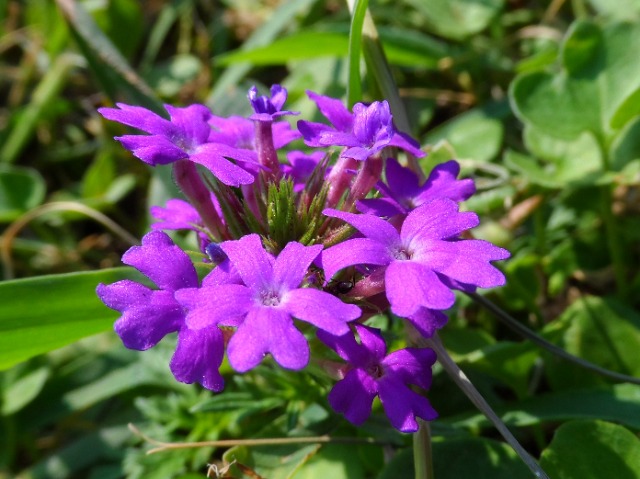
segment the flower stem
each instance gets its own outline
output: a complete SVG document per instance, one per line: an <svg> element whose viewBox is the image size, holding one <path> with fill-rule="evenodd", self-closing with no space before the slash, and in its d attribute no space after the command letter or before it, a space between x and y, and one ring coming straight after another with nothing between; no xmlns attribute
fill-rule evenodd
<svg viewBox="0 0 640 479"><path fill-rule="evenodd" d="M202 219L204 224L216 239L229 239L229 235L211 200L211 194L202 180L195 164L187 159L176 161L173 165L174 178L179 187L197 211Z"/></svg>
<svg viewBox="0 0 640 479"><path fill-rule="evenodd" d="M255 131L256 147L259 163L268 169L263 172L269 182L277 183L282 176L281 168L275 147L273 141L272 122L268 121L255 121Z"/></svg>
<svg viewBox="0 0 640 479"><path fill-rule="evenodd" d="M533 473L536 478L549 479L549 477L533 458L520 444L507 427L473 385L465 374L457 365L449 355L436 333L431 339L422 339L418 341L432 348L437 354L438 360L448 374L477 408L487 417L500 433L506 441L520 457Z"/></svg>
<svg viewBox="0 0 640 479"><path fill-rule="evenodd" d="M621 236L614 216L612 210L612 200L611 189L609 185L606 185L601 188L601 213L605 228L606 238L617 287L618 295L621 299L625 299L628 292L627 269L623 251L620 241Z"/></svg>
<svg viewBox="0 0 640 479"><path fill-rule="evenodd" d="M433 457L432 453L430 428L429 423L419 418L417 418L419 429L413 436L413 444L415 479L434 479L433 464Z"/></svg>

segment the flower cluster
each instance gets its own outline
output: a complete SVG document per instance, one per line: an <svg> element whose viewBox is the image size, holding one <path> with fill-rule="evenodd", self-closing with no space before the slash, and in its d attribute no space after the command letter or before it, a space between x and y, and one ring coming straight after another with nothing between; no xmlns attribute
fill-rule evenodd
<svg viewBox="0 0 640 479"><path fill-rule="evenodd" d="M426 397L409 386L429 389L435 354L431 349L407 348L388 353L381 331L365 324L373 314L389 312L428 338L448 321L444 311L454 305L454 291L504 285L504 276L491 262L509 257L508 251L465 234L479 223L476 213L459 211L459 204L475 192L472 179L458 179L459 165L453 160L436 166L423 182L422 172L403 166L397 158L399 151L408 159L425 156L416 141L395 129L388 102L357 103L350 112L339 100L309 92L309 96L331 125L300 120L295 131L283 117L298 114L283 109L288 91L276 84L268 96L260 96L254 86L247 95L254 112L250 117L217 117L204 104L178 108L166 105L169 120L141 107L122 104L99 110L105 118L140 130L144 133L116 138L134 155L151 166L172 164L175 178L185 197L151 209L157 221L141 243L125 253L123 262L139 270L155 285L154 289L129 279L96 288L105 305L122 313L114 327L126 347L139 350L151 348L168 334L177 333L177 346L169 367L178 381L200 384L213 391L223 391L225 381L219 372L225 353L233 370L246 373L269 356L281 367L300 371L312 360L309 343L313 333L345 363L331 366L340 378L328 396L329 404L356 425L368 419L376 395L394 427L403 432L417 431L417 418L433 420L437 415ZM163 230L192 230L197 233L205 267L211 269L201 280L191 259ZM281 149L302 137L307 150Z"/></svg>

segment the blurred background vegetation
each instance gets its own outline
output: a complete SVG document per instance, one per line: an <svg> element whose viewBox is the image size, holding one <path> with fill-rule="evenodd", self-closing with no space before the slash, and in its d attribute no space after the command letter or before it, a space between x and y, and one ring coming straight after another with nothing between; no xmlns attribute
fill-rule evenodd
<svg viewBox="0 0 640 479"><path fill-rule="evenodd" d="M480 189L465 207L481 214L482 224L474 234L509 248L514 257L503 265L509 284L489 297L527 326L573 354L624 374L640 376L640 193L640 23L639 0L377 0L369 5L407 113L412 133L429 152L424 168L455 156ZM206 103L217 115L248 114L247 87L282 83L289 91L288 109L302 111L302 117L320 119L305 90L344 98L348 82L349 9L339 0L28 0L0 0L0 246L4 280L119 267L121 254L149 229L148 208L177 195L168 168L147 168L111 139L127 129L101 120L95 109L119 101L162 111L161 104ZM236 460L230 477L395 477L411 468L410 438L388 430L384 415L376 415L360 430L332 414L325 401L330 384L314 369L293 375L264 364L251 374L229 377L226 393L214 396L199 387L177 384L168 370L170 343L143 353L125 350L113 333L106 332L20 363L6 359L1 374L0 478L205 478L208 464ZM615 383L560 360L514 335L467 297L461 297L442 336L445 345L481 391L553 478L640 477L640 387ZM429 397L442 417L433 424L435 468L437 478L529 478L527 470L443 372L437 369ZM126 427L130 421L155 440L184 442L233 438L333 435L372 437L384 445L302 445L256 448L174 450L145 456L148 444ZM5 352L29 340L34 331L17 323L23 311L46 317L48 305L36 301L50 284L43 280L29 290L34 303L15 304L8 288L0 288L0 344ZM380 98L379 85L364 74L364 102ZM177 241L188 247L194 238L178 236Z"/></svg>

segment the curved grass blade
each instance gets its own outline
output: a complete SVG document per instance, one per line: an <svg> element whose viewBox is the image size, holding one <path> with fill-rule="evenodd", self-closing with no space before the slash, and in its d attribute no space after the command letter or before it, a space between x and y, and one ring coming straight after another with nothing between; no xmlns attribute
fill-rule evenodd
<svg viewBox="0 0 640 479"><path fill-rule="evenodd" d="M101 85L110 98L115 101L118 96L124 94L130 102L146 107L160 113L164 112L162 104L153 91L131 67L123 56L98 26L82 5L73 0L55 0L69 23L73 34L82 52Z"/></svg>
<svg viewBox="0 0 640 479"><path fill-rule="evenodd" d="M352 11L352 15L350 28L348 60L349 68L347 91L347 99L348 107L351 108L357 102L362 100L362 92L360 70L360 62L362 51L362 45L363 27L368 5L368 0L355 0L355 3L350 1L349 4Z"/></svg>

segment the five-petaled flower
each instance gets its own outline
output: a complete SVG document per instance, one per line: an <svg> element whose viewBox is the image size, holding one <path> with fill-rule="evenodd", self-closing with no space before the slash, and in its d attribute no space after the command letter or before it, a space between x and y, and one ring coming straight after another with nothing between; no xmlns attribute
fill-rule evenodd
<svg viewBox="0 0 640 479"><path fill-rule="evenodd" d="M243 284L203 284L202 288L182 289L176 293L176 298L188 311L185 323L192 329L206 328L214 324L238 327L228 344L227 352L230 363L234 369L240 372L247 371L258 365L266 354L271 354L276 362L284 368L297 370L306 366L309 359L309 347L303 335L294 325L294 318L300 319L332 334L341 335L349 331L347 323L359 317L361 313L357 306L345 303L328 293L309 287L301 287L310 266L322 249L322 245L306 246L296 242L289 242L275 259L263 247L258 234L250 234L238 240L224 242L219 245L241 278Z"/></svg>
<svg viewBox="0 0 640 479"><path fill-rule="evenodd" d="M122 260L125 264L135 267L160 288L155 290L131 280L122 280L110 285L98 284L97 294L107 306L122 313L113 327L127 348L139 350L146 350L156 345L162 338L171 333L178 332L178 343L170 364L173 374L179 381L187 383L197 382L214 391L221 391L225 383L218 370L224 356L224 343L222 333L217 327L194 330L185 325L185 313L173 295L184 288L197 287L199 282L195 268L189 257L162 231L152 231L143 237L142 246L134 246L125 253Z"/></svg>
<svg viewBox="0 0 640 479"><path fill-rule="evenodd" d="M418 312L420 308L443 310L452 306L455 298L447 282L443 281L443 277L466 284L482 287L492 287L504 284L504 275L489 262L509 257L508 251L481 240L460 240L461 233L478 225L479 221L475 212L458 212L458 204L447 198L438 198L417 208L407 215L399 232L390 223L374 215L349 213L330 209L324 211L325 215L341 219L356 228L364 237L350 239L331 247L322 253L322 262L327 280L344 267L356 265L373 265L385 267L385 291L393 313L399 316L408 317Z"/></svg>
<svg viewBox="0 0 640 479"><path fill-rule="evenodd" d="M362 425L371 414L373 399L378 395L386 414L395 428L403 432L415 432L418 428L416 416L428 421L437 418L437 413L430 404L427 398L413 391L408 385L413 384L426 390L430 387L432 374L431 367L437 358L432 349L418 348L402 349L386 355L386 345L378 330L356 323L355 328L360 339L359 344L351 333L338 337L319 331L317 336L351 366L341 380L335 384L328 397L329 402L333 409L343 414L351 422L357 425Z"/></svg>

